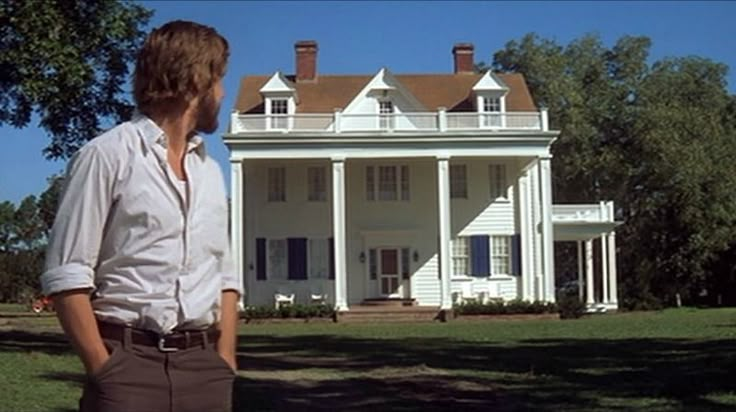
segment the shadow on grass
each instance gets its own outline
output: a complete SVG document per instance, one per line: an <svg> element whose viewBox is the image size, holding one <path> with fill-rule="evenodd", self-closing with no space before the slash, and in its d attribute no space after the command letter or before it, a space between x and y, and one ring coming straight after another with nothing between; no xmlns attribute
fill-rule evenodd
<svg viewBox="0 0 736 412"><path fill-rule="evenodd" d="M244 336L240 338L238 362L241 376L236 380L234 394L235 410L376 410L421 411L448 410L489 410L500 411L523 410L555 411L562 410L734 410L734 404L717 403L719 393L732 400L736 391L733 373L736 368L736 339L706 340L671 339L534 339L512 342L471 342L442 338L375 339L330 335L288 336ZM43 352L51 354L71 354L72 350L63 333L12 331L0 331L0 352ZM47 373L43 379L69 382L81 389L82 375L73 373Z"/></svg>
<svg viewBox="0 0 736 412"><path fill-rule="evenodd" d="M5 331L0 331L0 351L6 352L15 351L33 351L56 355L73 353L72 349L67 339L63 333L51 332L32 332L20 330L9 330Z"/></svg>
<svg viewBox="0 0 736 412"><path fill-rule="evenodd" d="M236 381L235 410L291 410L295 408L314 410L345 409L384 409L412 411L461 409L466 410L618 410L635 409L658 410L733 410L735 406L717 403L708 395L735 393L736 383L732 374L736 367L736 340L621 339L601 340L594 339L528 340L508 344L467 342L438 338L396 339L359 339L336 335L287 337L257 336L240 339L239 368L244 376Z"/></svg>

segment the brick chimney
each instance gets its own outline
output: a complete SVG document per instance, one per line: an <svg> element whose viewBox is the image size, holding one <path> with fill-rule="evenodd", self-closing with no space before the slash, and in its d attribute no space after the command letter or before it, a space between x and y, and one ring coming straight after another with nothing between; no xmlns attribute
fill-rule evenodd
<svg viewBox="0 0 736 412"><path fill-rule="evenodd" d="M454 74L470 74L474 73L474 47L472 43L458 43L454 45L452 52L454 56Z"/></svg>
<svg viewBox="0 0 736 412"><path fill-rule="evenodd" d="M296 66L296 82L311 82L316 81L317 73L316 71L317 55L318 46L316 41L308 40L295 42Z"/></svg>

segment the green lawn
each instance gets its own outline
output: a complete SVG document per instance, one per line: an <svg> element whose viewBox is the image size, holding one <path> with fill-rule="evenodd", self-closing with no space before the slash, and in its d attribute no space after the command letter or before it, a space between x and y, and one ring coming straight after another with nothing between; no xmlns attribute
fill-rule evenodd
<svg viewBox="0 0 736 412"><path fill-rule="evenodd" d="M568 321L510 321L500 322L458 321L445 324L284 324L244 325L241 330L239 350L239 377L236 383L236 410L390 410L539 410L543 411L608 410L684 411L736 410L736 309L681 309L658 312L606 315ZM52 317L0 317L0 409L19 411L51 410L67 411L75 408L81 385L81 366L69 350Z"/></svg>

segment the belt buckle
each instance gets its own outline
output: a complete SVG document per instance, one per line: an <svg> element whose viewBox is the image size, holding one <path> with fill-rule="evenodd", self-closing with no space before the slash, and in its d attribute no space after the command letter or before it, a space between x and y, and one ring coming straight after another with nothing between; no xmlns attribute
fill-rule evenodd
<svg viewBox="0 0 736 412"><path fill-rule="evenodd" d="M158 350L161 352L176 352L180 349L176 347L169 347L165 346L166 337L164 336L160 336L158 342Z"/></svg>

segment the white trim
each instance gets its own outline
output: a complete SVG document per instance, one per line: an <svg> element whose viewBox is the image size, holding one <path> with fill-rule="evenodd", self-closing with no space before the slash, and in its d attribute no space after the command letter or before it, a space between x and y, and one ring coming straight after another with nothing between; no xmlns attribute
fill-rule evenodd
<svg viewBox="0 0 736 412"><path fill-rule="evenodd" d="M610 297L609 301L611 305L615 305L618 309L617 282L617 274L616 251L616 235L613 231L608 234L609 276L609 289Z"/></svg>
<svg viewBox="0 0 736 412"><path fill-rule="evenodd" d="M346 261L347 255L346 239L345 194L345 164L344 159L332 159L332 205L333 227L335 271L335 277L334 281L335 291L335 308L339 311L348 311L347 296L347 265Z"/></svg>
<svg viewBox="0 0 736 412"><path fill-rule="evenodd" d="M540 191L542 231L543 277L543 282L544 286L543 291L544 300L550 302L555 302L554 256L554 238L552 220L552 201L551 160L548 156L540 159Z"/></svg>
<svg viewBox="0 0 736 412"><path fill-rule="evenodd" d="M592 239L585 240L586 275L586 303L590 305L595 303L594 288L594 272L593 249L593 243Z"/></svg>
<svg viewBox="0 0 736 412"><path fill-rule="evenodd" d="M449 158L438 158L437 163L438 204L439 218L439 251L440 263L439 267L440 273L440 308L444 310L452 309L451 290L450 286L452 269L451 262L451 255L449 250L451 235L451 217L449 187Z"/></svg>
<svg viewBox="0 0 736 412"><path fill-rule="evenodd" d="M243 236L244 230L244 221L242 218L245 213L245 205L243 201L244 184L242 161L230 161L231 171L231 194L230 217L231 226L230 237L230 245L233 262L239 285L247 291L244 281L244 240ZM239 302L240 310L244 310L245 300L245 293L240 295Z"/></svg>
<svg viewBox="0 0 736 412"><path fill-rule="evenodd" d="M609 283L608 274L609 276L608 258L607 237L607 233L602 233L599 239L601 247L601 276L602 298L602 303L609 303L609 298L608 289Z"/></svg>

